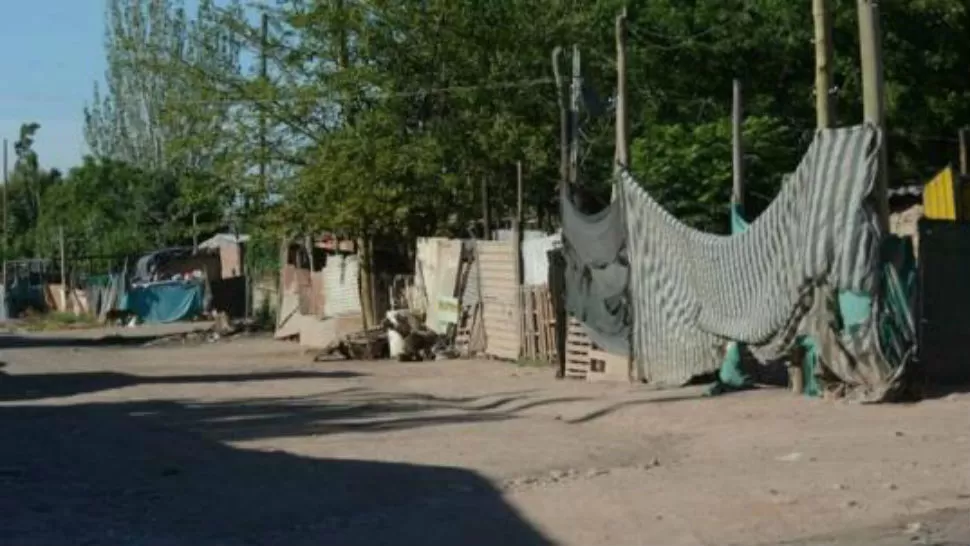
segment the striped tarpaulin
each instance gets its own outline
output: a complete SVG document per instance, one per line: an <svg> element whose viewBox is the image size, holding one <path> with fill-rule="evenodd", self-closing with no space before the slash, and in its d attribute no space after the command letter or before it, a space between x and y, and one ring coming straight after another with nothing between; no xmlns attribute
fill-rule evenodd
<svg viewBox="0 0 970 546"><path fill-rule="evenodd" d="M874 327L861 328L852 339L834 339L828 295L841 290L872 293L879 265L878 246L881 235L874 210L868 205L878 166L879 130L869 125L819 131L796 171L788 176L777 198L744 234L723 236L699 232L678 221L653 200L627 172L619 180L630 268L629 290L633 316L632 346L642 379L659 384L681 384L695 376L717 370L721 362L719 350L728 339L747 343L759 358L778 358L792 346L798 334L813 334L836 346L827 353L842 352L846 358L829 356L843 380L878 390L890 379L891 372L878 350Z"/></svg>

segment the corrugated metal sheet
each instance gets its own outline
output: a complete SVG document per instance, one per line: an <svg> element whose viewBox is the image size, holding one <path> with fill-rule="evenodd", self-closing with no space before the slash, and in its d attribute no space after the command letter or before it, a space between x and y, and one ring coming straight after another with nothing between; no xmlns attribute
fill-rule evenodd
<svg viewBox="0 0 970 546"><path fill-rule="evenodd" d="M924 214L926 218L937 220L958 220L957 203L958 205L957 190L952 169L947 167L935 176L924 188L923 194L924 206Z"/></svg>
<svg viewBox="0 0 970 546"><path fill-rule="evenodd" d="M324 315L328 317L359 313L361 312L361 305L359 295L359 265L357 256L336 254L328 256L326 265L323 270L324 284Z"/></svg>
<svg viewBox="0 0 970 546"><path fill-rule="evenodd" d="M553 249L561 246L561 234L556 234L538 238L524 240L521 246L523 274L523 285L536 286L548 284L549 269L548 252Z"/></svg>
<svg viewBox="0 0 970 546"><path fill-rule="evenodd" d="M462 241L457 239L435 238L420 238L417 242L415 272L415 285L422 297L426 314L425 324L434 331L443 332L438 323L438 302L440 297L454 297L458 271L461 259Z"/></svg>
<svg viewBox="0 0 970 546"><path fill-rule="evenodd" d="M919 282L918 343L920 364L930 380L936 383L956 385L970 383L970 362L967 358L967 341L970 337L970 321L968 317L970 306L970 224L947 221L922 220L919 225L921 246L919 262Z"/></svg>
<svg viewBox="0 0 970 546"><path fill-rule="evenodd" d="M513 241L482 241L477 243L476 257L479 261L479 269L483 307L483 316L486 333L486 354L502 359L517 360L521 354L521 314L518 307L519 288L516 282L516 263L518 259Z"/></svg>

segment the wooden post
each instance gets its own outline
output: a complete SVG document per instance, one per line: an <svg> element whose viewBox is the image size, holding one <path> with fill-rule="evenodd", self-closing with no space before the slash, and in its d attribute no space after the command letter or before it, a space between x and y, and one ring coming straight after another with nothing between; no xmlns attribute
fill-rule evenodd
<svg viewBox="0 0 970 546"><path fill-rule="evenodd" d="M970 175L968 171L970 168L970 155L968 155L968 128L961 128L958 133L959 141L959 158L960 174L964 176Z"/></svg>
<svg viewBox="0 0 970 546"><path fill-rule="evenodd" d="M277 289L278 287L277 298L277 305L274 329L279 327L285 318L282 314L285 310L283 309L285 290L285 271L287 270L290 241L288 237L284 235L281 239L279 250L279 268L277 272L278 276Z"/></svg>
<svg viewBox="0 0 970 546"><path fill-rule="evenodd" d="M63 307L62 311L67 311L67 296L68 292L67 287L66 266L65 255L65 239L63 226L59 226L59 247L60 267L61 289L61 303Z"/></svg>
<svg viewBox="0 0 970 546"><path fill-rule="evenodd" d="M615 175L630 167L628 90L627 85L628 71L626 51L627 33L627 8L623 7L620 14L616 17L615 26L617 77L615 150L614 167L613 171ZM628 342L629 349L626 363L628 379L632 382L638 380L633 345L632 330ZM618 198L619 193L615 184L611 193L611 202Z"/></svg>
<svg viewBox="0 0 970 546"><path fill-rule="evenodd" d="M524 218L523 202L524 186L522 162L518 161L516 165L517 179L517 186L516 201L517 205L516 216L520 229L523 224Z"/></svg>
<svg viewBox="0 0 970 546"><path fill-rule="evenodd" d="M621 169L628 168L630 163L629 152L629 116L627 86L627 64L626 51L627 29L627 10L624 6L621 14L617 16L615 23L617 68L616 133L614 173Z"/></svg>
<svg viewBox="0 0 970 546"><path fill-rule="evenodd" d="M317 297L317 293L313 285L313 275L315 271L314 248L315 238L310 235L304 235L304 248L307 253L309 265L310 276L310 290L311 294L310 313L316 315L316 311ZM362 273L361 268L358 269L358 274ZM339 238L337 244L339 248ZM365 318L365 327L367 326Z"/></svg>
<svg viewBox="0 0 970 546"><path fill-rule="evenodd" d="M744 206L745 191L744 184L743 147L742 135L743 113L742 91L741 82L735 78L733 82L732 121L732 171L733 179L732 204L740 207Z"/></svg>
<svg viewBox="0 0 970 546"><path fill-rule="evenodd" d="M965 205L967 192L970 191L967 186L970 184L970 178L968 178L968 169L970 169L968 158L967 128L962 128L958 131L959 149L959 176L955 184L956 197L958 201L956 205L957 219L961 221L966 220L967 215L970 211L965 210Z"/></svg>
<svg viewBox="0 0 970 546"><path fill-rule="evenodd" d="M573 46L571 94L570 101L570 171L569 169L570 182L574 185L578 183L579 143L579 112L581 100L582 88L581 61L580 52L577 44Z"/></svg>
<svg viewBox="0 0 970 546"><path fill-rule="evenodd" d="M198 253L199 248L198 245L198 230L197 219L198 213L194 212L192 216L192 225L193 247L193 253Z"/></svg>
<svg viewBox="0 0 970 546"><path fill-rule="evenodd" d="M832 17L828 7L828 0L813 0L813 13L816 69L815 85L816 101L817 128L821 129L834 127L833 72Z"/></svg>
<svg viewBox="0 0 970 546"><path fill-rule="evenodd" d="M553 71L557 89L557 96L559 104L560 114L560 184L565 185L570 179L570 123L569 108L567 105L567 88L561 73L560 66L562 54L562 47L556 47L553 51L552 57Z"/></svg>
<svg viewBox="0 0 970 546"><path fill-rule="evenodd" d="M481 179L482 218L483 224L483 239L487 241L491 239L491 231L490 214L489 197L487 177L483 175Z"/></svg>
<svg viewBox="0 0 970 546"><path fill-rule="evenodd" d="M806 355L805 349L800 346L796 346L791 355L791 359L787 367L789 388L792 393L799 395L803 393L805 388L804 379L804 363Z"/></svg>
<svg viewBox="0 0 970 546"><path fill-rule="evenodd" d="M513 258L516 293L515 294L515 314L519 323L520 340L519 345L519 357L523 356L524 338L526 333L522 289L523 282L522 265L522 231L523 209L523 183L522 164L519 160L516 165L517 177L517 206L515 219L513 223Z"/></svg>
<svg viewBox="0 0 970 546"><path fill-rule="evenodd" d="M2 278L4 294L4 305L7 306L6 299L7 277L8 245L8 231L9 227L8 218L8 146L8 140L3 138L3 151L2 155L3 165L3 188L2 203L3 209L2 213L3 227L3 263ZM8 318L6 315L6 309L2 310L3 318Z"/></svg>
<svg viewBox="0 0 970 546"><path fill-rule="evenodd" d="M885 131L884 89L881 38L877 0L857 0L861 65L862 75L865 121L874 125ZM880 225L884 232L888 232L888 160L887 139L884 134L880 151L879 170L874 191Z"/></svg>

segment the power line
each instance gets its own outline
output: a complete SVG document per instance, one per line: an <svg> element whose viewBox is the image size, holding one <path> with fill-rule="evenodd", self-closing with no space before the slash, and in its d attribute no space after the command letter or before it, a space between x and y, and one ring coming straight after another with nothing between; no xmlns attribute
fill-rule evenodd
<svg viewBox="0 0 970 546"><path fill-rule="evenodd" d="M380 99L416 97L437 94L470 92L488 90L522 89L554 84L554 80L550 78L535 79L482 84L419 89L420 90L397 92L384 92L378 91L374 93L375 97ZM277 97L271 98L231 97L216 99L205 99L175 100L165 101L164 104L189 105L230 104L241 103L250 104L291 102L315 102L324 97L318 95L310 97ZM0 96L0 102L21 102L45 104L74 104L79 102L75 99L69 99L65 97L27 95L19 97Z"/></svg>

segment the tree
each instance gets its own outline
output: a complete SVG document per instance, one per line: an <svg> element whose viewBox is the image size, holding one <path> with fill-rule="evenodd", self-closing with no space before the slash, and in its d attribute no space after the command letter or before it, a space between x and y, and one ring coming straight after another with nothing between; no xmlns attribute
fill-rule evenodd
<svg viewBox="0 0 970 546"><path fill-rule="evenodd" d="M141 168L179 173L196 171L217 172L228 164L235 166L234 145L230 138L235 106L224 97L207 93L205 88L184 77L183 66L221 75L240 73L240 48L220 23L221 13L212 0L200 0L194 17L188 17L183 0L109 0L105 18L106 28L105 47L107 63L105 92L96 84L92 104L85 109L85 137L93 156L122 161ZM241 10L234 1L226 9L232 12Z"/></svg>
<svg viewBox="0 0 970 546"><path fill-rule="evenodd" d="M162 74L188 96L228 98L240 106L227 110L232 121L214 149L233 150L221 156L237 187L268 212L259 226L293 232L332 229L364 237L385 235L466 234L467 219L479 216L478 183L487 177L499 218L513 208L515 161L523 160L528 177L526 205L555 214L557 114L547 58L554 45L580 44L587 95L611 96L613 18L623 2L608 0L567 5L546 0L483 2L424 1L282 0L267 11L273 24L267 41L239 10L211 10L197 30L211 40L224 39L267 55L267 78L184 57L184 62L139 65L152 74ZM694 225L711 229L721 226L726 215L728 136L731 79L740 78L747 94L748 185L764 203L774 195L780 176L795 167L814 130L812 4L774 0L654 0L629 3L633 167L651 192ZM967 7L958 0L922 0L884 6L890 138L896 181L918 178L943 164L953 152L924 138L947 135L970 114L967 82L953 75L970 60ZM835 58L833 77L839 121L850 124L860 120L855 8L850 0L830 0ZM586 115L583 128L582 181L605 194L612 162L612 132L608 98L603 109ZM268 191L252 182L259 118L269 125L268 151L273 183Z"/></svg>
<svg viewBox="0 0 970 546"><path fill-rule="evenodd" d="M44 212L37 223L38 240L54 242L61 227L69 235L68 251L72 256L97 255L127 255L167 246L186 245L192 241L192 214L197 215L202 234L211 233L224 227L224 203L215 197L203 206L194 201L193 193L186 190L186 180L166 173L142 169L120 161L87 157L81 165L71 170L65 178L46 191ZM43 255L52 255L56 248L48 247ZM186 206L191 201L195 206Z"/></svg>
<svg viewBox="0 0 970 546"><path fill-rule="evenodd" d="M40 128L39 124L33 122L21 124L18 138L14 144L16 160L6 189L8 205L8 245L6 260L40 255L44 242L36 237L35 229L45 208L45 197L49 190L61 181L61 173L56 170L47 171L41 168L38 156L33 147L34 141Z"/></svg>

